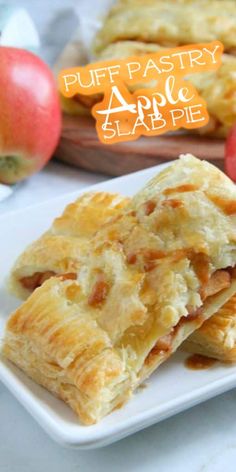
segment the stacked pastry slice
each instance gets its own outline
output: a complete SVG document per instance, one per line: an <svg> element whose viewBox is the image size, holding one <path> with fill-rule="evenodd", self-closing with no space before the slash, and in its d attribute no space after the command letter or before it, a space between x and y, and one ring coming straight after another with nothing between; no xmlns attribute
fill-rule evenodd
<svg viewBox="0 0 236 472"><path fill-rule="evenodd" d="M16 364L35 380L68 403L78 414L82 422L89 424L96 422L128 399L136 387L173 353L188 336L199 327L236 293L236 282L233 268L236 263L236 191L232 182L220 170L189 155L182 158L152 180L121 210L98 230L91 239L87 250L81 252L77 276L73 281L62 276L52 277L36 290L21 307L12 314L7 324L3 348L4 355Z"/></svg>
<svg viewBox="0 0 236 472"><path fill-rule="evenodd" d="M189 352L200 354L209 357L215 358L221 361L228 362L236 362L236 294L231 299L226 302L220 309L195 332L184 342L182 348Z"/></svg>

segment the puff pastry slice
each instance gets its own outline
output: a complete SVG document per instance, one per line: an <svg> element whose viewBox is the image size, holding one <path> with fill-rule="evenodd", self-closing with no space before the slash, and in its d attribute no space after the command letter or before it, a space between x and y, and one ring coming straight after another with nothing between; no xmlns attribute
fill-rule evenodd
<svg viewBox="0 0 236 472"><path fill-rule="evenodd" d="M223 43L225 51L234 51L236 44L236 4L234 0L141 0L119 0L112 8L104 22L103 26L96 36L94 47L96 53L103 49L109 44L122 40L135 40L156 43L169 47L193 43L209 42L218 39Z"/></svg>
<svg viewBox="0 0 236 472"><path fill-rule="evenodd" d="M127 400L136 387L176 350L184 340L236 293L236 285L233 268L236 262L236 190L234 184L221 172L213 166L187 154L149 182L118 215L97 231L90 241L89 250L81 256L80 266L76 280L63 280L63 276L48 280L30 296L26 302L11 316L7 324L3 348L4 355L15 363L34 379L64 400L78 413L82 422L89 424L99 421L102 417Z"/></svg>
<svg viewBox="0 0 236 472"><path fill-rule="evenodd" d="M50 229L37 240L27 247L25 251L18 258L11 272L9 283L9 288L11 292L20 298L24 299L37 287L50 277L59 274L63 274L70 278L76 277L76 272L79 267L80 255L85 250L90 239L100 226L104 224L112 217L118 214L124 206L128 203L129 199L117 194L111 194L103 192L85 194L66 207L62 215L55 219Z"/></svg>
<svg viewBox="0 0 236 472"><path fill-rule="evenodd" d="M121 338L119 342L114 342L96 317L93 311L86 308L81 293L81 289L77 281L63 280L52 277L33 293L11 317L7 325L2 354L22 369L32 379L66 402L78 415L83 424L92 424L98 421L104 416L127 401L136 387L162 362L175 350L186 336L202 323L202 319L209 317L216 308L222 304L222 295L214 298L214 303L209 303L201 314L201 318L193 318L185 324L179 325L171 334L172 342L171 346L167 336L161 338L156 342L157 333L147 331L147 325L152 323L153 315L149 314L149 319L142 328L137 322L134 324L132 338L124 333L124 346ZM236 282L230 288L231 293L236 291ZM223 299L229 297L230 293L226 291L223 295Z"/></svg>

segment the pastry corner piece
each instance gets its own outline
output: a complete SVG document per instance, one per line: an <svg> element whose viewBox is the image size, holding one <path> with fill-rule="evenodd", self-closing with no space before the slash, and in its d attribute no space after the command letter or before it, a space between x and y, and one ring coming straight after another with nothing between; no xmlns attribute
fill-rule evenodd
<svg viewBox="0 0 236 472"><path fill-rule="evenodd" d="M185 340L236 293L235 271L236 257L236 190L234 185L220 170L187 154L155 177L133 197L117 217L111 220L94 234L86 251L81 256L79 269L75 280L65 280L63 276L51 278L38 288L18 310L11 315L7 324L3 346L3 354L17 365L37 382L68 403L77 413L84 424L94 424L128 399L137 386L174 352Z"/></svg>
<svg viewBox="0 0 236 472"><path fill-rule="evenodd" d="M84 194L71 203L67 205L62 214L56 218L50 228L42 236L27 247L24 252L20 255L12 268L8 283L8 288L10 292L19 298L24 299L28 297L31 293L45 281L51 277L57 275L63 275L68 278L76 278L76 273L79 268L81 255L86 248L92 236L102 225L107 223L111 217L116 217L119 213L128 203L129 199L118 194L105 192L89 192Z"/></svg>
<svg viewBox="0 0 236 472"><path fill-rule="evenodd" d="M128 399L130 389L124 359L115 350L107 333L100 327L98 322L82 307L83 303L77 301L81 296L81 291L77 281L63 281L54 277L48 280L30 296L27 300L9 319L2 351L4 356L20 367L31 378L67 403L78 415L83 424L93 424L121 403Z"/></svg>

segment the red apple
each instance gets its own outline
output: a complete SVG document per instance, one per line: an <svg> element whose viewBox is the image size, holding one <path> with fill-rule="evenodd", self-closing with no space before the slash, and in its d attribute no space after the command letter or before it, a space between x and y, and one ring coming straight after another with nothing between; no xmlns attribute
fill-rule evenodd
<svg viewBox="0 0 236 472"><path fill-rule="evenodd" d="M226 172L231 179L236 182L236 126L235 124L229 133L229 134L226 141L225 152L225 168Z"/></svg>
<svg viewBox="0 0 236 472"><path fill-rule="evenodd" d="M37 56L25 50L8 47L0 47L0 182L10 184L19 181L36 172L44 166L53 154L59 139L61 128L61 113L59 99L55 82L53 75L48 66Z"/></svg>

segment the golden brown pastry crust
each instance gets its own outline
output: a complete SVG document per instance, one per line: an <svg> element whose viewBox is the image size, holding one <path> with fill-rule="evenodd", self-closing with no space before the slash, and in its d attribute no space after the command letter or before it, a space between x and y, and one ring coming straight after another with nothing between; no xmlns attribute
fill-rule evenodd
<svg viewBox="0 0 236 472"><path fill-rule="evenodd" d="M70 404L79 415L84 423L93 423L102 412L102 395L107 395L107 404L110 400L116 406L116 392L111 392L114 378L124 384L127 376L125 372L123 360L113 348L109 337L88 312L84 313L77 299L80 295L79 283L51 278L41 287L35 291L10 319L8 324L3 353L40 384Z"/></svg>
<svg viewBox="0 0 236 472"><path fill-rule="evenodd" d="M116 216L127 203L129 199L117 194L112 194L104 192L84 194L75 201L67 206L62 215L55 219L50 229L28 247L18 258L12 270L9 282L9 287L11 292L20 298L26 298L33 290L30 285L38 286L51 275L60 274L71 274L76 273L79 267L81 253L85 250L90 239L97 229L108 221L111 217ZM41 273L44 278L39 278ZM44 277L45 272L48 277Z"/></svg>
<svg viewBox="0 0 236 472"><path fill-rule="evenodd" d="M236 70L236 57L225 53L222 57L222 64L217 71L203 74L196 74L189 77L190 80L196 88L202 98L206 101L207 107L210 117L209 123L205 127L195 130L200 134L205 134L220 137L226 137L236 120L236 82L235 78Z"/></svg>
<svg viewBox="0 0 236 472"><path fill-rule="evenodd" d="M10 360L22 369L31 378L67 403L78 415L83 424L92 424L98 421L105 415L128 400L134 389L174 352L184 339L217 309L236 289L236 283L227 291L206 304L201 316L181 324L173 333L171 345L164 345L163 337L158 347L150 348L150 341L144 339L141 330L133 341L133 346L125 344L125 335L124 342L115 343L104 328L100 326L99 320L92 310L86 309L79 285L77 281L63 281L56 278L52 278L39 287L10 318L8 323L2 353ZM139 368L135 367L135 355L138 359L145 349L147 358L138 362ZM134 358L132 363L131 351Z"/></svg>
<svg viewBox="0 0 236 472"><path fill-rule="evenodd" d="M96 53L102 50L109 44L122 40L132 40L155 43L169 47L193 43L209 42L215 40L220 40L223 44L226 51L234 50L236 43L236 4L234 0L141 0L119 0L110 11L104 23L95 40L94 49Z"/></svg>
<svg viewBox="0 0 236 472"><path fill-rule="evenodd" d="M236 283L233 277L216 277L218 282L212 283L216 274L223 274L236 264L236 190L234 184L222 173L211 165L187 155L162 172L148 183L115 218L98 230L91 240L87 253L82 254L77 280L73 281L53 278L47 281L11 316L7 325L3 351L5 355L38 382L69 403L78 414L83 422L89 424L97 421L129 397L135 387L173 353L186 338L236 293ZM207 294L214 294L214 288L221 291L203 302L200 295L203 288Z"/></svg>

